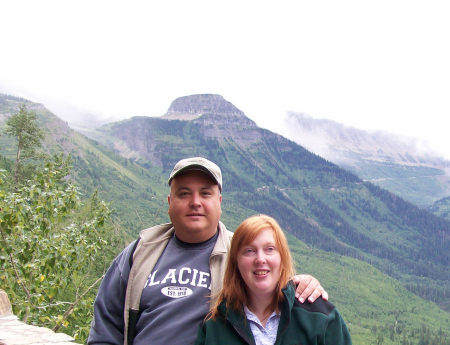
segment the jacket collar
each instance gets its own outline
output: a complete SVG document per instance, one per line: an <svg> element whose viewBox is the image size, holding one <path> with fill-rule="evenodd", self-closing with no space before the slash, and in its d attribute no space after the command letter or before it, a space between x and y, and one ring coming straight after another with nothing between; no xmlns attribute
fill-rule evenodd
<svg viewBox="0 0 450 345"><path fill-rule="evenodd" d="M148 228L141 231L140 235L143 245L147 245L170 239L173 235L175 231L171 223L167 223L152 227L150 232ZM212 255L218 255L227 253L228 248L229 240L226 239L227 234L227 230L224 224L220 220L218 226L219 235L215 246Z"/></svg>
<svg viewBox="0 0 450 345"><path fill-rule="evenodd" d="M232 324L235 329L248 344L255 344L252 332L246 318L245 312L243 310L237 311L232 308L226 309L226 301L222 301L218 308L220 313ZM280 322L278 329L277 340L278 340L290 323L291 313L295 300L295 285L293 281L289 281L287 285L282 290L284 297L281 313Z"/></svg>
<svg viewBox="0 0 450 345"><path fill-rule="evenodd" d="M140 233L141 240L143 245L149 245L157 243L161 241L167 240L171 238L174 232L174 229L171 223L167 223L165 224L158 225L151 228L142 230Z"/></svg>
<svg viewBox="0 0 450 345"><path fill-rule="evenodd" d="M239 335L249 344L254 345L255 341L244 311L243 310L237 311L230 307L228 310L226 307L226 301L222 301L218 308L220 312L231 324Z"/></svg>
<svg viewBox="0 0 450 345"><path fill-rule="evenodd" d="M283 302L279 326L278 330L277 339L282 335L288 326L290 322L291 316L291 311L293 307L295 300L295 285L293 281L289 281L287 285L282 290L282 294L283 292L285 298Z"/></svg>
<svg viewBox="0 0 450 345"><path fill-rule="evenodd" d="M219 234L211 256L220 255L226 254L228 251L229 243L229 239L226 238L227 234L227 230L224 224L220 221L219 220L218 228Z"/></svg>

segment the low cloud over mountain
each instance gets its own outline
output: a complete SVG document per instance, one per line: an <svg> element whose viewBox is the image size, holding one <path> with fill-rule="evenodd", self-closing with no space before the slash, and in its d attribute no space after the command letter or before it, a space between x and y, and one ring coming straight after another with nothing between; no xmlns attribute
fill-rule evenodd
<svg viewBox="0 0 450 345"><path fill-rule="evenodd" d="M401 195L409 200L422 205L430 204L438 199L450 195L450 161L444 159L441 154L429 148L426 143L416 139L381 131L367 131L349 127L331 120L323 119L315 119L308 115L302 113L288 112L284 124L283 135L322 157L354 172L364 179L377 183ZM433 180L434 187L428 191L428 197L418 202L409 188L398 187L406 184L417 183L417 179L424 179Z"/></svg>

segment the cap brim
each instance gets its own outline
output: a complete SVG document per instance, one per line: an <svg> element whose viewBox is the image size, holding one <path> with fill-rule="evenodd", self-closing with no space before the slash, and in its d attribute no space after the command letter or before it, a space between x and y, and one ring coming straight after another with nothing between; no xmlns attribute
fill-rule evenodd
<svg viewBox="0 0 450 345"><path fill-rule="evenodd" d="M218 180L217 179L208 169L201 165L196 164L192 164L182 168L175 173L169 178L168 185L170 186L173 179L183 173L187 171L194 170L201 171L205 173L213 179L216 183L221 191L221 186Z"/></svg>

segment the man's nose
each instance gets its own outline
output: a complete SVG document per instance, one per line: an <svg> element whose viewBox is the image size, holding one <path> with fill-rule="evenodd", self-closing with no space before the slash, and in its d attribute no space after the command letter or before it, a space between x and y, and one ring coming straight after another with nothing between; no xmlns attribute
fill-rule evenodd
<svg viewBox="0 0 450 345"><path fill-rule="evenodd" d="M191 197L190 204L191 206L196 207L201 206L200 197L200 195L196 193L193 193Z"/></svg>

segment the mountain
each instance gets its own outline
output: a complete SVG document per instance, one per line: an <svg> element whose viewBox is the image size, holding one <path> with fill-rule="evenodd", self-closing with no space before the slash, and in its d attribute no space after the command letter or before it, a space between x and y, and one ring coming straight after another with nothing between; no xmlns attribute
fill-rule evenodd
<svg viewBox="0 0 450 345"><path fill-rule="evenodd" d="M199 115L190 120L168 120L164 118L136 117L100 127L97 138L123 156L131 157L135 163L145 167L160 167L166 176L178 160L187 156L204 156L216 162L223 169L224 183L224 204L274 216L286 230L310 246L364 260L404 283L411 291L428 296L445 308L449 308L450 302L446 294L450 286L449 266L450 223L417 207L398 196L361 179L354 174L310 152L293 142L277 134L258 127L250 120L234 110L216 112L210 107L204 107L207 97L211 103L218 97L214 95L202 95L178 99L173 102L184 111L179 113Z"/></svg>
<svg viewBox="0 0 450 345"><path fill-rule="evenodd" d="M436 153L423 147L417 140L381 131L370 132L346 126L331 120L321 119L315 119L308 115L300 113L288 112L285 121L283 134L300 145L334 163L356 174L363 179L393 192L407 200L423 207L431 205L437 200L450 195L450 161L445 160Z"/></svg>
<svg viewBox="0 0 450 345"><path fill-rule="evenodd" d="M312 153L290 140L260 127L217 95L199 95L175 100L167 113L192 114L191 120L139 117L108 124L91 133L97 140L89 139L75 131L42 106L31 102L25 104L36 111L40 123L46 130L45 151L70 153L74 158L73 178L88 197L96 187L103 199L112 202L115 210L114 225L125 232L124 242L136 237L140 229L167 221L167 177L175 162L187 156L204 156L217 163L223 171L223 221L231 231L246 217L258 213L268 214L276 218L287 232L298 270L316 275L331 294L332 300L342 312L350 327L355 344L376 343L382 336L384 344L397 344L403 336L416 343L422 333L437 337L440 333L450 339L450 297L448 293L450 288L449 265L450 223L425 211L395 195ZM0 96L0 111L3 120L15 112L22 100L5 97L3 104ZM1 156L13 158L11 139L1 135Z"/></svg>
<svg viewBox="0 0 450 345"><path fill-rule="evenodd" d="M213 115L212 114L225 116L233 116L237 118L249 120L242 111L237 108L231 103L225 100L222 96L218 95L204 94L196 95L181 97L173 101L165 115L161 116L161 118L171 120L194 120L205 114ZM250 120L253 124L255 123Z"/></svg>

